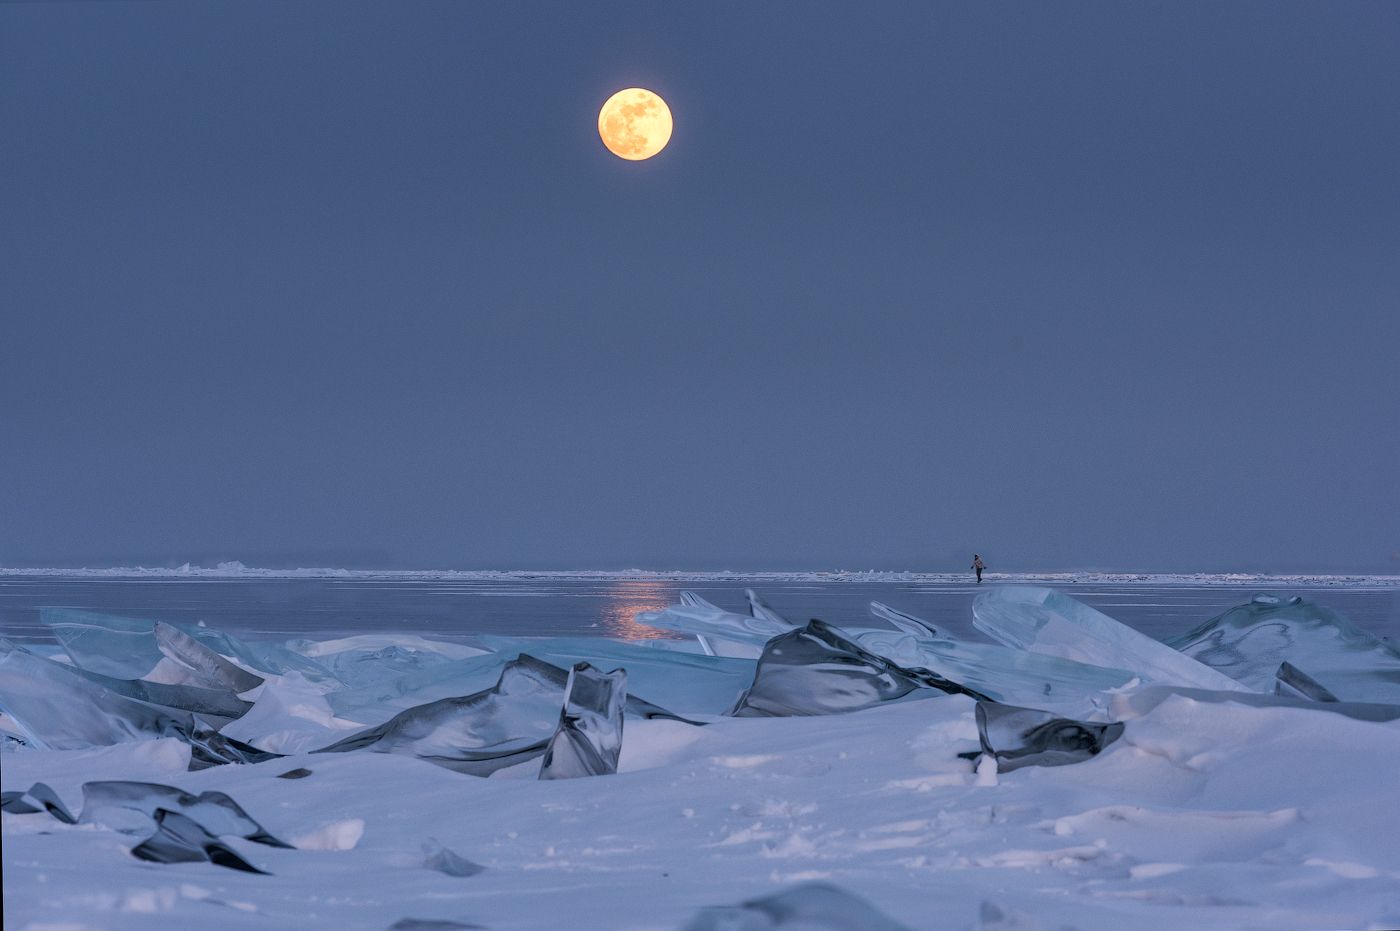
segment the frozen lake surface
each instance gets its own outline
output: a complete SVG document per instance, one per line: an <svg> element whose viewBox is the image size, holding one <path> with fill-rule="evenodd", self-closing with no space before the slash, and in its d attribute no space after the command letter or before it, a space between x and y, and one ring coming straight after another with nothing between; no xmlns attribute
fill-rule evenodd
<svg viewBox="0 0 1400 931"><path fill-rule="evenodd" d="M891 577L883 580L792 578L795 574L665 577L534 577L490 578L369 576L345 578L184 577L166 574L153 577L0 575L0 632L19 642L50 640L38 617L41 606L64 606L176 623L200 623L246 638L331 638L366 633L408 633L451 639L480 633L510 636L604 636L635 640L662 635L635 622L636 615L675 602L681 590L692 590L719 606L744 611L744 587L753 587L781 613L793 619L818 618L837 625L869 623L868 602L876 600L924 618L955 635L982 639L971 627L971 603L980 588L968 579ZM1219 576L1202 582L1174 576L1163 580L1107 581L1089 578L1048 584L1157 639L1175 636L1259 592L1277 589L1323 603L1379 636L1400 641L1400 578L1320 582L1292 577L1242 582ZM989 576L982 589L1009 577Z"/></svg>

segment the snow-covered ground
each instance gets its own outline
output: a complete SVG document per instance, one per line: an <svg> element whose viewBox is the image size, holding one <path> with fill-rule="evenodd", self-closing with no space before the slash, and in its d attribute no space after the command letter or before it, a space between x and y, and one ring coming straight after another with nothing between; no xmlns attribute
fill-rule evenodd
<svg viewBox="0 0 1400 931"><path fill-rule="evenodd" d="M1400 831L1394 830L1400 725L1383 706L1289 703L1251 692L1158 691L1152 701L1115 700L1111 717L1126 724L1122 737L1083 763L1002 771L958 756L980 748L973 698L937 693L839 714L808 717L732 717L686 706L683 684L650 695L636 676L636 692L707 724L627 716L616 774L540 782L538 758L476 778L406 755L370 752L298 753L269 761L188 771L190 744L169 737L72 750L22 748L0 756L6 793L45 782L76 816L82 808L84 782L134 779L200 792L224 791L289 850L224 836L221 841L268 876L203 863L147 863L129 854L143 837L84 820L71 825L44 813L3 814L5 927L9 929L298 928L654 929L695 927L872 928L869 916L826 925L783 922L781 908L726 913L727 925L705 908L757 900L823 882L857 897L901 927L969 929L1400 928ZM269 731L279 720L330 741L356 724L373 724L428 698L406 692L356 721L333 717L319 690L292 674L268 677L246 719ZM356 663L334 667L343 678L364 674L363 658L396 662L437 649L422 637L296 646L316 662L358 648ZM676 678L701 659L728 673L749 660L676 654ZM441 872L442 847L485 869L468 876ZM458 645L443 645L434 662L467 664L486 658ZM288 731L273 741L284 750L298 739ZM464 679L456 695L481 687Z"/></svg>
<svg viewBox="0 0 1400 931"><path fill-rule="evenodd" d="M1395 773L1400 770L1400 725L1359 722L1321 710L1255 709L1171 699L1129 727L1123 739L1086 764L980 776L956 754L978 746L971 699L950 696L822 718L718 720L703 729L666 721L628 722L618 775L542 783L519 771L478 780L408 757L379 754L306 755L259 764L185 772L188 747L168 739L87 751L18 753L3 759L6 790L45 780L76 810L82 781L136 778L198 791L222 789L295 851L228 841L269 876L246 874L207 864L147 864L128 855L134 839L90 825L65 826L44 815L4 815L4 909L7 928L387 928L404 917L460 921L494 929L682 927L702 906L735 903L817 878L836 884L912 928L975 928L984 902L1034 919L1019 927L1139 928L1392 928L1400 926L1400 832L1394 831ZM434 840L487 869L461 879L424 868L423 845ZM299 781L275 778L299 766L313 772Z"/></svg>

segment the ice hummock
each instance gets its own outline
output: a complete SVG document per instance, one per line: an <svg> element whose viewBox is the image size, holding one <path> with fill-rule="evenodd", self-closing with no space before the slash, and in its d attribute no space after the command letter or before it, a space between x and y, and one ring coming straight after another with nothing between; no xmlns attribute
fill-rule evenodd
<svg viewBox="0 0 1400 931"><path fill-rule="evenodd" d="M1182 653L1252 689L1272 692L1281 663L1300 670L1342 701L1400 703L1400 651L1352 623L1337 612L1299 597L1262 593L1167 643Z"/></svg>
<svg viewBox="0 0 1400 931"><path fill-rule="evenodd" d="M1096 666L1127 670L1144 681L1215 690L1247 690L1251 688L1182 653L1140 633L1094 609L1059 592L1036 586L999 586L979 595L973 602L974 627L1009 647Z"/></svg>
<svg viewBox="0 0 1400 931"><path fill-rule="evenodd" d="M927 669L1004 704L1033 706L1071 717L1090 719L1105 716L1108 697L1141 681L1132 672L1009 647L939 636L929 622L874 601L870 606L871 614L896 626L898 631L862 630L854 637L864 647L905 665Z"/></svg>
<svg viewBox="0 0 1400 931"><path fill-rule="evenodd" d="M772 638L765 646L752 683L730 713L738 717L813 715L845 713L907 698L925 697L931 694L980 694L925 670L905 668L867 650L835 628L814 619L807 626Z"/></svg>
<svg viewBox="0 0 1400 931"><path fill-rule="evenodd" d="M358 732L313 752L336 753L359 750L410 755L460 773L483 776L543 755L560 724L561 709L566 703L570 673L528 654L522 654L505 664L495 685L472 694L441 699L412 707L380 725ZM626 695L625 685L618 693L625 709L643 719L678 717L638 697Z"/></svg>

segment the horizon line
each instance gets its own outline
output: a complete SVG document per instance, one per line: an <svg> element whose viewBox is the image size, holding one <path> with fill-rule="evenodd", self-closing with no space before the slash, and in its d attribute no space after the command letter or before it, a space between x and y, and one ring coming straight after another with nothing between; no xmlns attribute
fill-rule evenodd
<svg viewBox="0 0 1400 931"><path fill-rule="evenodd" d="M268 568L247 566L236 561L228 561L209 567L186 563L180 566L40 567L0 567L0 576L23 577L221 579L371 579L492 581L530 578L596 580L722 581L750 579L776 581L902 581L937 583L971 581L971 571L937 572L886 569L714 570L680 569L356 569L329 567ZM1400 586L1400 574L1365 572L1282 573L1249 571L1142 571L1092 568L985 572L985 581L1024 582L1140 582L1218 584L1269 582L1291 584L1354 582Z"/></svg>

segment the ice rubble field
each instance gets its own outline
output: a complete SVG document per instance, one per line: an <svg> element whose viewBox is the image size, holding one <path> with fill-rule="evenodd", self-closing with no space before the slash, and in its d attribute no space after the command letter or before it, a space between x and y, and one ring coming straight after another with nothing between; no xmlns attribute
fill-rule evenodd
<svg viewBox="0 0 1400 931"><path fill-rule="evenodd" d="M912 617L876 604L868 629L793 625L752 596L749 615L730 614L693 596L644 619L687 639L633 644L594 638L525 641L483 636L473 647L394 635L283 643L240 642L217 632L62 610L45 614L61 648L1 647L4 914L6 928L469 928L691 929L1400 928L1400 836L1394 815L1400 758L1400 654L1321 605L1262 596L1162 645L1059 593L1022 585L985 592L973 608L988 642L954 641Z"/></svg>

